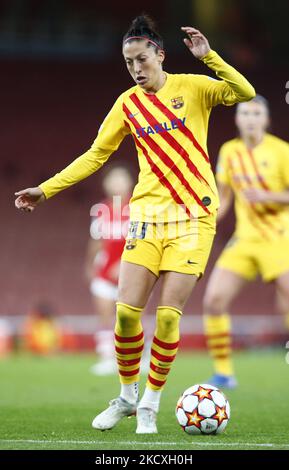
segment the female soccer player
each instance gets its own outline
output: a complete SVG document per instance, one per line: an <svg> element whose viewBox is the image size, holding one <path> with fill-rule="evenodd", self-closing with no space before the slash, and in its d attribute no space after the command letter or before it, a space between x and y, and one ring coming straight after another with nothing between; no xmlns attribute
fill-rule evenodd
<svg viewBox="0 0 289 470"><path fill-rule="evenodd" d="M211 168L206 146L208 122L212 107L218 104L231 105L235 103L249 100L255 96L254 89L243 76L225 62L211 49L207 40L201 32L191 27L183 27L182 31L189 36L183 41L194 57L203 61L222 80L215 80L206 76L187 74L173 75L162 70L165 56L162 39L147 16L140 16L135 19L123 39L122 49L126 66L136 85L123 93L117 100L101 126L97 137L91 148L60 173L35 188L28 188L17 193L16 206L21 209L32 210L40 203L98 170L118 147L126 135L132 135L137 149L140 169L139 179L130 202L130 216L131 222L125 248L123 253L119 279L119 295L116 308L115 345L121 385L120 396L110 402L110 406L93 420L93 427L102 430L113 428L123 417L137 413L137 433L157 433L156 416L158 411L161 393L178 348L179 338L179 322L183 308L197 280L204 272L215 232L216 211L219 203L213 174ZM156 328L151 351L151 361L147 384L142 399L138 401L139 366L144 343L141 319L141 313L159 276L162 276L162 286L156 316Z"/></svg>
<svg viewBox="0 0 289 470"><path fill-rule="evenodd" d="M230 318L227 312L231 303L246 284L260 274L265 282L275 281L279 306L283 313L289 318L289 148L289 144L266 132L269 122L269 107L266 99L258 95L249 103L238 104L236 114L236 123L240 136L227 142L221 147L217 170L217 179L220 198L220 209L218 215L218 220L222 219L228 211L234 195L235 201L236 228L234 233L217 262L210 276L204 298L204 321L209 350L214 360L215 375L208 382L218 387L235 388L237 384L234 374L231 356L231 332Z"/></svg>

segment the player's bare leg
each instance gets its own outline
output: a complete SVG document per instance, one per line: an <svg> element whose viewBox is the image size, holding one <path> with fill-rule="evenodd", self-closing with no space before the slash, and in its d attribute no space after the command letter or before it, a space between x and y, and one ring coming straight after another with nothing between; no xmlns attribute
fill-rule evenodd
<svg viewBox="0 0 289 470"><path fill-rule="evenodd" d="M154 274L145 267L123 261L121 264L119 283L119 300L117 303L117 315L115 331L116 356L119 368L119 372L121 384L120 396L110 402L110 406L93 420L92 426L96 429L105 430L113 428L123 417L132 415L136 413L138 398L139 369L144 342L141 321L141 313L143 308L146 304L157 278Z"/></svg>
<svg viewBox="0 0 289 470"><path fill-rule="evenodd" d="M153 288L158 278L149 270L143 266L127 262L122 260L120 268L119 283L118 287L119 291L118 297L118 301L126 304L144 308L146 304Z"/></svg>
<svg viewBox="0 0 289 470"><path fill-rule="evenodd" d="M244 287L248 281L239 275L231 271L219 267L215 267L209 279L205 293L203 303L204 325L208 348L213 358L215 373L208 383L218 387L235 388L237 384L234 374L231 352L231 323L229 314L227 313L231 303Z"/></svg>
<svg viewBox="0 0 289 470"><path fill-rule="evenodd" d="M157 433L156 419L159 408L161 394L168 374L177 352L179 340L179 323L184 305L190 295L197 280L197 276L168 271L162 274L162 284L159 304L156 317L156 328L152 345L150 370L144 394L139 404L137 411L137 428L136 433L141 434L148 434Z"/></svg>
<svg viewBox="0 0 289 470"><path fill-rule="evenodd" d="M95 342L96 344L95 349L99 358L98 362L91 367L91 372L97 376L101 376L113 374L117 372L114 347L114 333L113 331L115 319L115 301L111 298L99 295L93 295L93 301L98 317L98 328L95 334Z"/></svg>
<svg viewBox="0 0 289 470"><path fill-rule="evenodd" d="M288 333L289 329L289 272L287 272L279 277L275 282L276 286L276 297L277 305L278 309L283 316L284 320L284 324L287 331Z"/></svg>

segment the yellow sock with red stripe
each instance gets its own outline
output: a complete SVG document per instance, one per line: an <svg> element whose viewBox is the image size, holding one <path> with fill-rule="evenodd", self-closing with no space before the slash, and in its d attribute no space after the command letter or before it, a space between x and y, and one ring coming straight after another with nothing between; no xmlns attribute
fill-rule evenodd
<svg viewBox="0 0 289 470"><path fill-rule="evenodd" d="M115 343L116 356L119 372L120 381L123 386L121 390L129 390L130 388L124 385L133 385L139 381L140 362L144 346L144 336L141 321L141 315L142 309L119 302L117 302L116 307ZM128 399L125 396L123 398Z"/></svg>
<svg viewBox="0 0 289 470"><path fill-rule="evenodd" d="M207 342L207 346L211 355L213 357L215 373L219 374L229 376L234 374L232 360L231 333L231 320L229 314L224 314L220 315L204 315L204 326Z"/></svg>
<svg viewBox="0 0 289 470"><path fill-rule="evenodd" d="M140 408L150 408L157 412L159 407L160 395L165 383L172 364L175 358L178 349L179 341L179 323L182 312L174 307L165 306L161 306L157 308L156 321L156 329L152 343L150 369L145 391L139 405Z"/></svg>

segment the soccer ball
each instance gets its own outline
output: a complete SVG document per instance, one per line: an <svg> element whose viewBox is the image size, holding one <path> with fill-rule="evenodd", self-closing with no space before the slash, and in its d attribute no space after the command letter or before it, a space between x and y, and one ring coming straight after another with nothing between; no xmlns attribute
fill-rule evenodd
<svg viewBox="0 0 289 470"><path fill-rule="evenodd" d="M228 401L224 394L217 388L208 384L198 384L186 389L177 402L176 411L176 415L178 422L185 432L191 435L206 434L218 434L224 432L230 417L230 406Z"/></svg>

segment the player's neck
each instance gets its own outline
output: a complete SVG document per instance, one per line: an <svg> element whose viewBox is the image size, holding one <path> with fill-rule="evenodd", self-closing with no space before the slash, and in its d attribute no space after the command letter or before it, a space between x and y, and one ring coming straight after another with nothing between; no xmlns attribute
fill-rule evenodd
<svg viewBox="0 0 289 470"><path fill-rule="evenodd" d="M264 135L263 131L262 133L258 133L260 134L245 136L247 135L241 135L241 138L245 145L248 149L252 149L258 145L263 141L265 133Z"/></svg>
<svg viewBox="0 0 289 470"><path fill-rule="evenodd" d="M162 71L162 72L156 81L152 86L150 89L145 90L145 93L150 94L154 94L158 92L165 84L167 80L167 75L166 73Z"/></svg>

